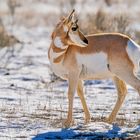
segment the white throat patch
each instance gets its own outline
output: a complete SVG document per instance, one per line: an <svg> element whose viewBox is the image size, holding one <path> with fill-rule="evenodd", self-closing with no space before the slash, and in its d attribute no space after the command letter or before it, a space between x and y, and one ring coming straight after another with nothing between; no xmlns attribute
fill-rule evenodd
<svg viewBox="0 0 140 140"><path fill-rule="evenodd" d="M62 48L64 45L61 40L60 37L55 37L54 41L54 45L58 48Z"/></svg>
<svg viewBox="0 0 140 140"><path fill-rule="evenodd" d="M65 50L64 50L60 52L54 52L52 48L51 53L52 56L54 60L55 59L62 55L67 51Z"/></svg>
<svg viewBox="0 0 140 140"><path fill-rule="evenodd" d="M54 42L55 47L62 49L64 49L68 48L68 45L64 45L60 38L61 37L55 37Z"/></svg>

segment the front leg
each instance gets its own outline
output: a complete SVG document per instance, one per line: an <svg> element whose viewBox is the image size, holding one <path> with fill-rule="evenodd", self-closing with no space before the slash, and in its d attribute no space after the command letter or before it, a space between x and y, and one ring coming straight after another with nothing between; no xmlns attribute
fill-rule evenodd
<svg viewBox="0 0 140 140"><path fill-rule="evenodd" d="M74 94L76 90L78 82L79 77L79 73L75 72L71 73L70 72L68 80L69 84L68 91L68 113L67 118L64 124L66 128L67 127L71 127L70 126L73 122L73 117L72 119L73 113L73 104Z"/></svg>
<svg viewBox="0 0 140 140"><path fill-rule="evenodd" d="M87 105L84 95L83 88L83 84L81 80L79 80L77 89L77 93L80 98L83 108L85 115L85 123L89 123L91 119L89 111Z"/></svg>

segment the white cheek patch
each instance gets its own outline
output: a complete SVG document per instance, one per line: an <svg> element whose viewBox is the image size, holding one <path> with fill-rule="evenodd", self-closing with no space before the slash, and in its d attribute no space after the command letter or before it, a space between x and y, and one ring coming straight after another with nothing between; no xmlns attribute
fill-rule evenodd
<svg viewBox="0 0 140 140"><path fill-rule="evenodd" d="M68 32L68 27L66 26L64 26L64 32Z"/></svg>
<svg viewBox="0 0 140 140"><path fill-rule="evenodd" d="M72 41L77 44L82 45L88 45L84 43L83 40L81 40L79 36L71 33L69 33L69 35Z"/></svg>

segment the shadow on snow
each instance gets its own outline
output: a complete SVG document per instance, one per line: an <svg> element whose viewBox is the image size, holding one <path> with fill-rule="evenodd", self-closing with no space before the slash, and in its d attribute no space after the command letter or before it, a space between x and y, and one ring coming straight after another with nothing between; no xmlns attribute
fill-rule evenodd
<svg viewBox="0 0 140 140"><path fill-rule="evenodd" d="M121 129L121 128L116 125L113 125L111 129L108 130L103 132L99 132L99 129L93 129L89 131L86 129L87 130L82 129L82 126L79 126L76 128L60 129L62 130L51 131L44 133L36 135L32 140L39 140L56 139L87 139L85 140L90 139L92 139L101 140L109 138L111 139L115 138L124 139L127 137L129 132L123 132L122 134ZM140 127L139 127L137 128L136 129L136 130L140 129ZM134 131L130 132L133 133L133 132Z"/></svg>

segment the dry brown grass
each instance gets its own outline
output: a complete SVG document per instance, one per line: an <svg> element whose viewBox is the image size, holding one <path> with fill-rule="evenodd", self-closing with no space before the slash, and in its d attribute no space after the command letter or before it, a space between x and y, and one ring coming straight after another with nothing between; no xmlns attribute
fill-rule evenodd
<svg viewBox="0 0 140 140"><path fill-rule="evenodd" d="M2 20L0 20L0 48L2 48L8 46L14 45L15 43L19 42L17 38L16 40L16 37L9 35L8 35L7 31L6 31L4 26L2 22Z"/></svg>
<svg viewBox="0 0 140 140"><path fill-rule="evenodd" d="M2 19L0 19L0 48L7 47L8 46L12 46L17 43L21 43L20 42L15 36L11 35L9 35L9 34L6 30L4 25L3 24ZM15 0L8 0L8 4L11 16L14 16L15 12L15 8L17 7L17 1ZM13 25L13 22L12 23Z"/></svg>
<svg viewBox="0 0 140 140"><path fill-rule="evenodd" d="M8 47L9 46L13 46L15 44L20 42L15 36L11 35L10 35L6 32L4 28L0 27L0 48Z"/></svg>
<svg viewBox="0 0 140 140"><path fill-rule="evenodd" d="M128 27L130 23L130 19L128 15L126 14L118 14L114 16L112 15L110 15L106 12L101 9L95 14L91 14L87 15L85 20L84 20L85 22L82 21L80 24L82 29L83 29L84 33L88 34L104 32L118 32L123 33L129 35L129 31Z"/></svg>

